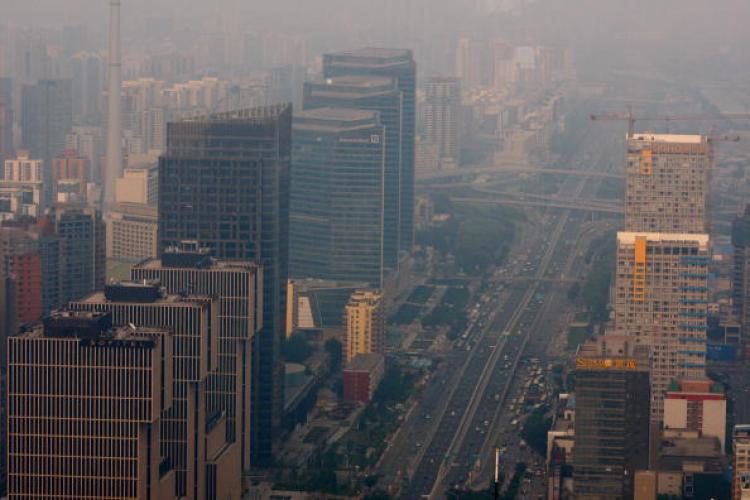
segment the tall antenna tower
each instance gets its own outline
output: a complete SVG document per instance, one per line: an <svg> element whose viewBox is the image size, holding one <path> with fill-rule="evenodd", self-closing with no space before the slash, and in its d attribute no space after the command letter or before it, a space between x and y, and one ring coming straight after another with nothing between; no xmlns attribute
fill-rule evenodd
<svg viewBox="0 0 750 500"><path fill-rule="evenodd" d="M122 133L121 110L121 103L120 99L122 80L120 37L120 0L110 0L109 58L108 92L107 132L106 161L103 190L105 210L109 210L115 202L115 180L122 175L123 162L121 141Z"/></svg>

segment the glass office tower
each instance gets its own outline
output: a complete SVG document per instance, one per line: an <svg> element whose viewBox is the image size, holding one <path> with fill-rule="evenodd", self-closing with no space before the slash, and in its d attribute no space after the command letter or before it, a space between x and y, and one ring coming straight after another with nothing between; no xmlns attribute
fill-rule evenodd
<svg viewBox="0 0 750 500"><path fill-rule="evenodd" d="M253 369L252 459L255 466L270 465L273 439L279 426L283 404L283 365L279 356L280 340L284 334L288 261L289 179L291 144L291 104L272 106L233 111L188 119L168 125L166 154L160 159L159 186L159 244L160 252L185 240L193 240L211 249L215 257L259 262L263 268L263 326L254 344Z"/></svg>
<svg viewBox="0 0 750 500"><path fill-rule="evenodd" d="M402 92L398 89L396 80L390 77L368 76L343 76L308 82L304 85L303 105L306 110L324 107L360 109L377 111L385 131L384 218L383 224L384 228L383 256L385 268L396 270L398 266L400 221L400 202L402 131Z"/></svg>
<svg viewBox="0 0 750 500"><path fill-rule="evenodd" d="M400 231L399 240L400 250L411 252L414 240L414 156L416 93L416 65L411 50L399 49L366 48L354 51L326 54L323 59L323 78L358 75L390 77L396 79L398 88L402 93L403 105L400 198Z"/></svg>
<svg viewBox="0 0 750 500"><path fill-rule="evenodd" d="M380 288L382 279L383 257L383 198L386 140L384 127L380 124L377 112L342 108L319 108L295 114L293 128L292 182L290 226L290 275L295 278L314 278L340 282L364 283Z"/></svg>

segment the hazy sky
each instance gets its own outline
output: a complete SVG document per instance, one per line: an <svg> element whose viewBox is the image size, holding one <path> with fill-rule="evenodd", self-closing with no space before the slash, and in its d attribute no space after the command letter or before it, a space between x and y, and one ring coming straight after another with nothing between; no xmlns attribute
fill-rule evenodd
<svg viewBox="0 0 750 500"><path fill-rule="evenodd" d="M750 0L538 0L530 3L528 10L536 20L547 22L546 28L562 34L566 33L572 38L599 36L616 31L660 32L693 39L713 39L734 36L748 36L747 23L750 16ZM200 19L220 17L250 21L259 16L272 16L281 24L285 18L291 24L303 23L311 14L335 19L342 17L351 18L372 10L406 9L411 5L425 16L438 16L442 13L453 15L463 12L469 15L481 0L196 0L122 0L123 18L135 23L146 17L165 16L187 19ZM106 23L107 0L0 0L0 22L4 19L22 23L48 24ZM509 3L514 0L497 0Z"/></svg>
<svg viewBox="0 0 750 500"><path fill-rule="evenodd" d="M572 45L585 60L615 63L623 58L665 61L706 60L722 54L739 61L749 61L750 33L746 25L750 19L750 0L528 0L524 18L500 19L476 14L476 5L489 2L513 3L521 0L122 0L124 34L137 32L147 17L172 17L179 28L191 27L215 32L241 30L285 31L304 35L324 33L338 35L343 42L356 44L359 33L376 32L380 25L401 22L410 28L417 24L430 31L424 37L447 36L507 37L523 43L559 43ZM5 18L12 23L57 26L64 24L89 24L95 34L103 34L107 24L108 0L0 0L0 24Z"/></svg>

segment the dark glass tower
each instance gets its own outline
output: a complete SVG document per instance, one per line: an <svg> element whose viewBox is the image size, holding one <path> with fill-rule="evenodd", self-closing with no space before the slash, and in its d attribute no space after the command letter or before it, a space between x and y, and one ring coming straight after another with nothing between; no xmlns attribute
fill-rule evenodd
<svg viewBox="0 0 750 500"><path fill-rule="evenodd" d="M211 248L215 257L259 262L263 268L263 326L253 345L253 372L252 459L254 465L262 466L271 464L273 439L279 426L283 404L283 366L279 354L280 340L284 334L287 286L289 203L289 178L291 138L291 105L286 104L236 111L189 119L168 125L166 154L160 159L159 206L159 249L178 246L183 240L195 240L202 246Z"/></svg>
<svg viewBox="0 0 750 500"><path fill-rule="evenodd" d="M636 344L635 338L617 335L604 335L579 347L576 358L575 380L576 408L575 418L574 491L576 499L595 500L605 498L615 500L633 498L634 477L637 470L647 469L649 464L650 396L650 364L648 347Z"/></svg>
<svg viewBox="0 0 750 500"><path fill-rule="evenodd" d="M323 107L362 109L378 111L381 123L385 128L385 168L384 187L383 256L384 266L391 269L398 269L400 210L401 158L402 108L402 93L396 86L396 82L393 78L373 76L344 76L306 83L304 87L303 105L306 110Z"/></svg>
<svg viewBox="0 0 750 500"><path fill-rule="evenodd" d="M292 182L290 225L290 275L295 278L315 278L336 281L364 283L376 287L381 287L383 258L383 195L386 141L384 127L380 124L377 112L343 108L319 108L295 114L293 129Z"/></svg>
<svg viewBox="0 0 750 500"><path fill-rule="evenodd" d="M403 113L402 119L401 148L400 217L400 226L399 243L400 249L408 252L412 249L414 237L414 160L416 81L416 65L411 50L395 49L366 48L358 50L324 55L323 62L323 73L325 78L356 75L389 77L395 79L402 94Z"/></svg>

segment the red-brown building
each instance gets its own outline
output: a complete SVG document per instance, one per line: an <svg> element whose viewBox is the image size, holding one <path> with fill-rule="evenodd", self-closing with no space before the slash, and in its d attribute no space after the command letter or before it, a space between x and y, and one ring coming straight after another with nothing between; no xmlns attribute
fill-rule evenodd
<svg viewBox="0 0 750 500"><path fill-rule="evenodd" d="M6 298L6 302L13 311L6 311L13 314L16 324L32 323L38 321L41 317L43 312L42 291L42 261L37 241L33 236L23 229L11 227L1 227L0 232L0 277L6 279L9 294Z"/></svg>
<svg viewBox="0 0 750 500"><path fill-rule="evenodd" d="M41 255L37 252L31 252L14 256L13 269L14 267L13 277L16 283L16 305L17 316L19 324L33 323L39 320L42 315L42 276Z"/></svg>
<svg viewBox="0 0 750 500"><path fill-rule="evenodd" d="M353 401L365 403L370 402L378 386L384 375L385 369L384 359L382 355L375 353L369 353L365 354L359 354L353 358L343 371L344 391L344 399L348 401Z"/></svg>

